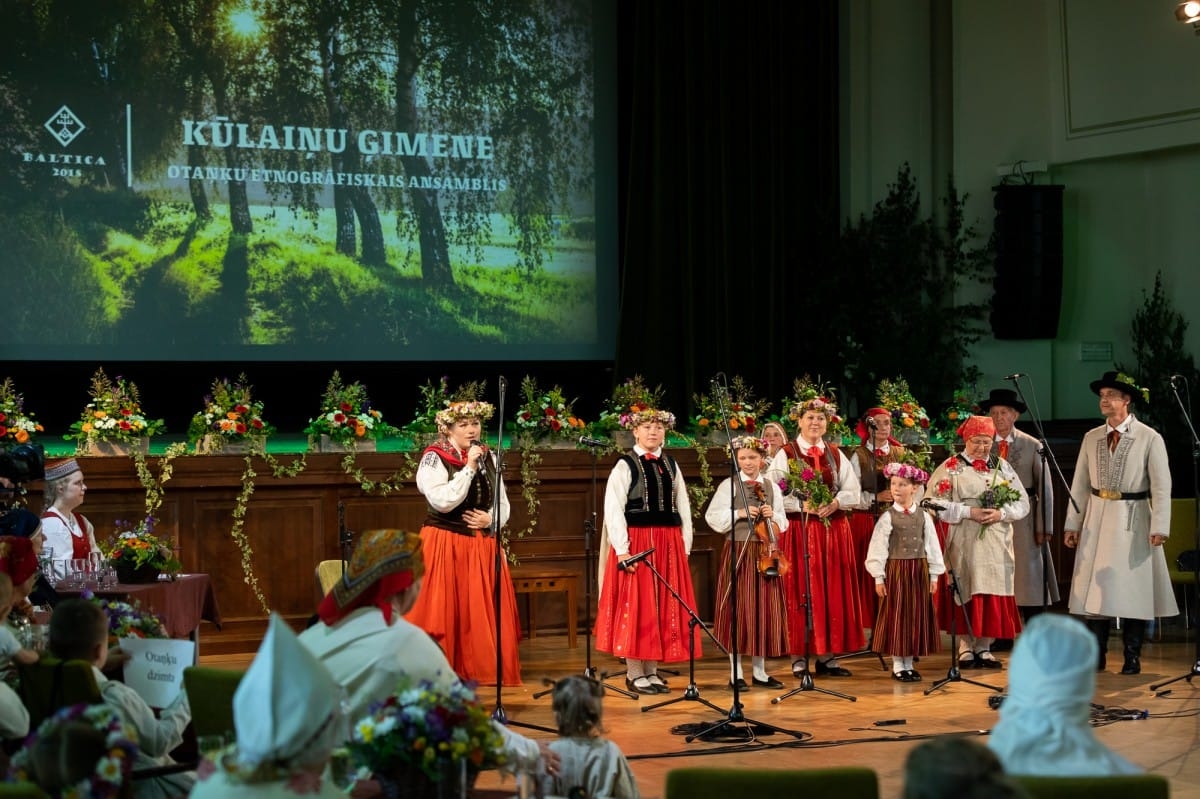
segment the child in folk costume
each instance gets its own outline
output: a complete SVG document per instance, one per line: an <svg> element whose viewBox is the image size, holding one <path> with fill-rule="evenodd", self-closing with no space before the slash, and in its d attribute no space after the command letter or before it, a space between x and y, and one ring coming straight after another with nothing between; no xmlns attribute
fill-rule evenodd
<svg viewBox="0 0 1200 799"><path fill-rule="evenodd" d="M933 599L938 583L938 577L945 569L933 519L917 503L918 486L928 482L928 474L913 465L890 462L884 469L893 499L891 506L881 514L875 526L865 564L867 571L874 579L874 589L880 601L872 644L872 651L893 656L893 679L903 682L918 682L922 676L913 668L914 658L940 651L940 639Z"/></svg>
<svg viewBox="0 0 1200 799"><path fill-rule="evenodd" d="M744 680L740 658L733 662L733 650L752 655L753 685L777 689L785 686L767 674L765 660L769 657L782 657L789 653L786 623L786 603L782 577L789 569L789 565L775 545L786 518L781 490L762 476L767 440L741 435L730 442L730 449L738 464L740 486L735 486L733 478L728 478L718 486L705 516L709 528L720 533L734 532L725 542L718 570L715 624L717 638L731 650L731 688L736 681L738 689L750 688ZM729 575L731 557L736 558L736 596L738 612L736 648L733 637Z"/></svg>
<svg viewBox="0 0 1200 799"><path fill-rule="evenodd" d="M622 424L633 432L636 443L632 451L618 459L606 483L604 503L604 533L600 540L599 575L600 590L595 632L597 650L626 658L628 689L644 694L668 693L670 689L657 672L658 661L679 662L689 659L689 614L655 575L641 563L624 564L636 555L654 549L647 559L690 608L695 608L694 590L687 561L693 537L690 503L680 468L662 449L667 429L673 426L676 418L669 411L643 407L622 415ZM700 657L699 631L694 631L695 655Z"/></svg>

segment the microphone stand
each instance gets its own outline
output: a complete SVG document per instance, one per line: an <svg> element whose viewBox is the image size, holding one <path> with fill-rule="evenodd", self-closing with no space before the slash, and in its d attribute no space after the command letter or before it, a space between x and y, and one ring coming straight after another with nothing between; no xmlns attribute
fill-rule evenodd
<svg viewBox="0 0 1200 799"><path fill-rule="evenodd" d="M950 610L951 663L946 677L932 683L924 692L925 697L951 682L963 682L1000 693L1004 689L962 676L960 668L959 654L957 650L957 614L954 607L954 601L957 597L968 635L974 640L974 633L969 615L966 611L954 569L947 562L946 567L948 577Z"/></svg>
<svg viewBox="0 0 1200 799"><path fill-rule="evenodd" d="M1171 388L1192 438L1192 462L1193 494L1195 498L1193 543L1197 557L1193 558L1193 574L1196 585L1200 586L1200 440L1189 412L1190 402L1190 390L1188 405L1184 404L1174 379L1171 379ZM1156 691L1166 685L1185 679L1191 684L1193 678L1200 675L1200 631L1197 631L1195 649L1195 660L1189 672L1161 683L1149 686L1151 691Z"/></svg>
<svg viewBox="0 0 1200 799"><path fill-rule="evenodd" d="M1019 383L1019 373L1010 377L1019 400L1029 409L1031 421L1037 434L1039 445L1038 454L1042 463L1040 483L1038 489L1044 504L1044 489L1052 484L1052 479L1047 477L1047 464L1053 467L1050 473L1063 488L1067 497L1076 513L1080 511L1079 505L1072 495L1070 487L1049 444L1039 416L1036 410L1036 402L1032 403L1026 400ZM1045 612L1050 602L1050 548L1048 540L1043 542L1039 548L1043 587L1042 612ZM1036 535L1038 516L1037 507L1038 503L1036 499L1031 503L1031 510L1034 514L1032 525ZM1049 509L1053 513L1052 505ZM1043 530L1045 522L1043 517Z"/></svg>
<svg viewBox="0 0 1200 799"><path fill-rule="evenodd" d="M497 412L498 421L497 444L495 455L495 480L492 493L492 533L495 544L495 553L493 567L493 608L495 623L496 669L496 703L491 715L493 720L506 726L515 726L553 733L557 731L547 727L509 720L502 703L503 668L501 582L503 574L502 566L505 555L501 540L501 500L503 461L504 423L505 417L504 405L507 382L505 376L500 376ZM489 457L486 452L483 457Z"/></svg>
<svg viewBox="0 0 1200 799"><path fill-rule="evenodd" d="M339 549L342 563L342 573L344 576L348 568L352 547L354 533L348 530L345 525L345 509L343 501L339 501L337 507Z"/></svg>
<svg viewBox="0 0 1200 799"><path fill-rule="evenodd" d="M580 443L588 447L591 458L591 476L587 515L583 523L585 550L585 623L585 667L583 674L586 678L599 684L602 688L625 696L635 701L639 700L639 695L633 692L607 683L602 680L592 662L592 628L595 620L592 611L593 581L597 569L596 554L593 543L597 530L597 491L598 481L597 472L598 450L607 446L607 442L581 438ZM551 680L543 680L550 687L545 690L534 693L533 698L538 699L552 692L557 681ZM576 609L570 608L567 612L574 613Z"/></svg>
<svg viewBox="0 0 1200 799"><path fill-rule="evenodd" d="M877 481L877 473L876 436L877 424L872 416L867 416L867 423L869 436L867 446L870 471L873 476L873 481ZM887 666L882 653L873 652L871 641L868 641L866 646L858 651L839 656L839 660L852 659L863 656L877 656L882 670L887 671ZM878 482L873 482L872 499L868 510L876 523L882 512L882 507L878 499L879 487ZM872 640L874 635L878 612L875 619L863 619L864 623L870 620Z"/></svg>

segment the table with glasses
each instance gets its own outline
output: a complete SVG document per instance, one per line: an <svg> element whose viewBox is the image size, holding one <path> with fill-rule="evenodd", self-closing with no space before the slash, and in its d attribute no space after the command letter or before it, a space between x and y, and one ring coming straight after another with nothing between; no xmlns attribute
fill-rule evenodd
<svg viewBox="0 0 1200 799"><path fill-rule="evenodd" d="M87 589L96 597L136 603L159 616L163 621L168 636L174 638L187 638L196 643L197 657L199 656L199 630L201 620L210 621L220 629L221 617L209 574L181 574L171 579L165 575L153 582L141 584L111 583L99 581L82 586L77 583L68 584L60 580L55 589L62 598L78 597Z"/></svg>

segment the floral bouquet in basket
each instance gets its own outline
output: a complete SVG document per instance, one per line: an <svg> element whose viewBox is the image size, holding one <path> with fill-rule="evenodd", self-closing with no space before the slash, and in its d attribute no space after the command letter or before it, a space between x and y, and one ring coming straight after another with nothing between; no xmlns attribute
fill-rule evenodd
<svg viewBox="0 0 1200 799"><path fill-rule="evenodd" d="M953 450L958 436L957 429L968 416L981 414L982 410L975 399L976 393L974 387L964 387L954 391L952 401L931 424L931 433L943 442L948 449Z"/></svg>
<svg viewBox="0 0 1200 799"><path fill-rule="evenodd" d="M102 547L103 553L113 567L122 570L155 569L161 573L174 574L182 568L182 564L176 559L169 540L155 535L154 531L155 517L148 516L137 522L119 520L115 522L115 532L107 547Z"/></svg>
<svg viewBox="0 0 1200 799"><path fill-rule="evenodd" d="M457 683L450 687L439 687L427 680L414 684L402 683L397 693L372 708L370 715L356 722L348 746L353 760L377 775L395 775L417 768L433 781L445 776L504 764L503 740L471 685Z"/></svg>
<svg viewBox="0 0 1200 799"><path fill-rule="evenodd" d="M877 404L890 412L896 437L903 443L910 444L916 443L928 444L929 432L931 422L926 411L911 393L907 382L902 376L893 380L885 379L880 382L877 388Z"/></svg>
<svg viewBox="0 0 1200 799"><path fill-rule="evenodd" d="M729 381L728 387L716 385L712 395L704 394L692 395L698 413L692 420L697 431L707 431L723 425L722 406L728 418L728 428L732 431L743 431L749 434L755 434L769 410L770 404L768 400L755 400L753 389L746 384L742 377L736 376Z"/></svg>
<svg viewBox="0 0 1200 799"><path fill-rule="evenodd" d="M149 420L144 414L141 407L138 390L135 384L120 377L112 381L100 367L91 380L91 401L86 405L79 421L70 426L71 433L63 436L67 440L75 439L80 446L92 441L119 441L130 442L164 432L166 427L162 420Z"/></svg>
<svg viewBox="0 0 1200 799"><path fill-rule="evenodd" d="M0 385L0 449L5 449L12 445L29 443L39 433L43 431L42 425L34 421L33 416L23 411L24 397L16 392L10 377L5 379Z"/></svg>
<svg viewBox="0 0 1200 799"><path fill-rule="evenodd" d="M793 395L782 400L781 407L787 412L793 427L798 423L800 416L795 411L800 407L816 402L829 408L829 420L825 439L839 445L853 437L851 430L845 419L837 413L836 396L832 388L823 382L813 380L808 374L793 380Z"/></svg>
<svg viewBox="0 0 1200 799"><path fill-rule="evenodd" d="M572 413L574 401L567 401L559 385L546 392L542 392L539 388L536 380L529 376L524 376L521 386L523 402L517 409L515 423L517 430L533 439L545 437L567 437L581 432L586 428L586 424Z"/></svg>
<svg viewBox="0 0 1200 799"><path fill-rule="evenodd" d="M385 422L380 411L372 407L365 386L356 381L348 385L343 384L339 371L335 371L331 377L323 396L320 415L310 421L304 432L310 436L325 435L335 442L343 444L366 439L378 439L397 434L398 430Z"/></svg>
<svg viewBox="0 0 1200 799"><path fill-rule="evenodd" d="M252 386L247 383L246 376L242 373L234 383L224 378L214 380L211 394L205 397L203 410L195 414L190 422L188 434L189 441L195 443L207 436L218 442L237 441L270 435L275 429L263 420L263 402L252 399Z"/></svg>
<svg viewBox="0 0 1200 799"><path fill-rule="evenodd" d="M662 409L663 403L663 390L660 384L652 389L647 386L641 375L635 375L618 385L602 411L598 420L592 426L592 430L598 434L609 435L619 430L633 429L635 420L643 419L646 411L656 411L655 416L668 427L673 427L675 422L674 415Z"/></svg>
<svg viewBox="0 0 1200 799"><path fill-rule="evenodd" d="M833 502L834 495L819 473L808 464L801 461L788 459L788 474L780 483L781 490L789 492L802 501L809 512L814 512L819 508ZM828 517L821 520L826 527L830 527L831 521Z"/></svg>
<svg viewBox="0 0 1200 799"><path fill-rule="evenodd" d="M454 401L477 401L486 391L486 381L474 381L463 384L454 392L449 391L448 378L444 376L436 383L428 382L419 389L421 394L421 404L414 418L402 428L401 432L411 436L417 440L430 440L439 434L438 414L449 408Z"/></svg>

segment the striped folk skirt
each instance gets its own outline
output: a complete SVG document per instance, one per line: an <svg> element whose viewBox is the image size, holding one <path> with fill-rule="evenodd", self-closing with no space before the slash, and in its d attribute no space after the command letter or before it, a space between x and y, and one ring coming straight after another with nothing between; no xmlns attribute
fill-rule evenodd
<svg viewBox="0 0 1200 799"><path fill-rule="evenodd" d="M733 551L738 552L737 575L737 599L738 633L735 646L739 653L766 657L781 657L789 654L786 618L786 600L783 587L783 577L765 577L758 572L757 562L765 547L760 541L734 542L727 540L722 551L716 585L715 635L721 643L732 650L733 646L729 561Z"/></svg>
<svg viewBox="0 0 1200 799"><path fill-rule="evenodd" d="M888 594L879 601L879 609L871 645L872 651L882 654L905 657L926 655L940 651L940 636L930 583L927 559L922 558L888 559L885 568L885 584Z"/></svg>

